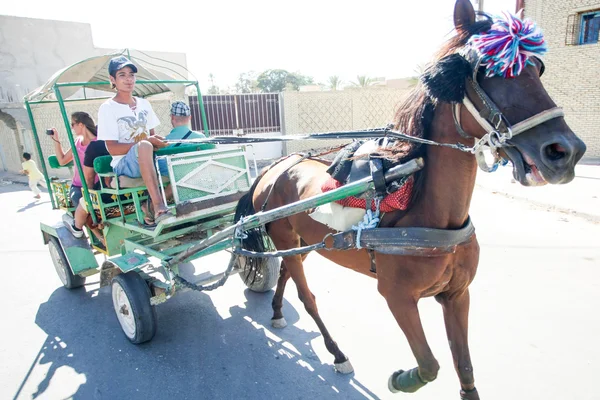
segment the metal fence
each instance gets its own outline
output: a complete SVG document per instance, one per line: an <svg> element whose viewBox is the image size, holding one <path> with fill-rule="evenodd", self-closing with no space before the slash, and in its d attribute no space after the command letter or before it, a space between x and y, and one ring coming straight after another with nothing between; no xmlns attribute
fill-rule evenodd
<svg viewBox="0 0 600 400"><path fill-rule="evenodd" d="M230 135L242 135L256 133L281 132L280 102L278 93L262 93L260 94L205 95L202 98L206 113L208 128L211 135L225 136ZM204 130L198 106L198 96L189 96L189 103L192 109L192 129L199 131Z"/></svg>

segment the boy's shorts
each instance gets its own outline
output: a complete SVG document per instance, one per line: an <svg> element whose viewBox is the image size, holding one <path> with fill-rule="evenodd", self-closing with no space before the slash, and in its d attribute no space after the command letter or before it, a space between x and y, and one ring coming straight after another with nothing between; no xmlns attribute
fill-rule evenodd
<svg viewBox="0 0 600 400"><path fill-rule="evenodd" d="M120 176L123 175L127 176L131 178L141 178L141 173L140 168L138 160L138 150L139 146L136 143L128 152L119 162L113 169L116 175ZM159 159L158 161L160 174L166 176L168 175L168 171L167 164L165 159Z"/></svg>

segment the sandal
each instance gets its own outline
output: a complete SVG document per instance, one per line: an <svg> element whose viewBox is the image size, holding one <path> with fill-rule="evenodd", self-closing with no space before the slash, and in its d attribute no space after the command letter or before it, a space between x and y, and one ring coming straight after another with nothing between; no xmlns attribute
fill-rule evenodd
<svg viewBox="0 0 600 400"><path fill-rule="evenodd" d="M166 210L163 211L158 213L159 214L155 216L154 221L155 225L168 218L172 216L172 215L167 208Z"/></svg>

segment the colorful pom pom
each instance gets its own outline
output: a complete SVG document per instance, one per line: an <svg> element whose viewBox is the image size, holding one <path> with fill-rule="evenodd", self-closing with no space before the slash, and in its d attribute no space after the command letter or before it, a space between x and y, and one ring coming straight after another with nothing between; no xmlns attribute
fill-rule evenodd
<svg viewBox="0 0 600 400"><path fill-rule="evenodd" d="M486 68L486 76L502 76L506 78L512 78L518 76L530 61L529 57L543 55L547 50L547 46L541 31L530 19L521 20L517 16L504 12L502 16L494 16L492 28L488 32L470 37L468 44L474 48L483 56L482 63Z"/></svg>

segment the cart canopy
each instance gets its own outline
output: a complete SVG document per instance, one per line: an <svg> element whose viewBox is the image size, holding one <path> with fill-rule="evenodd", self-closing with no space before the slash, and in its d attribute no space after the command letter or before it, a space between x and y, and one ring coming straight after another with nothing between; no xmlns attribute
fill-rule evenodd
<svg viewBox="0 0 600 400"><path fill-rule="evenodd" d="M64 100L70 100L87 97L91 94L95 97L114 95L114 91L109 84L89 84L96 82L109 82L108 65L111 58L122 55L128 57L138 68L137 81L156 80L187 81L190 74L185 67L169 61L151 56L143 52L132 49L124 49L112 53L93 57L83 60L59 70L44 84L25 96L25 101L32 103L43 101L56 101L54 90L55 84L82 82L82 86L69 86L61 87L60 91ZM185 85L164 83L156 84L136 83L134 95L140 97L146 97L168 92L172 92L182 97L185 90Z"/></svg>

